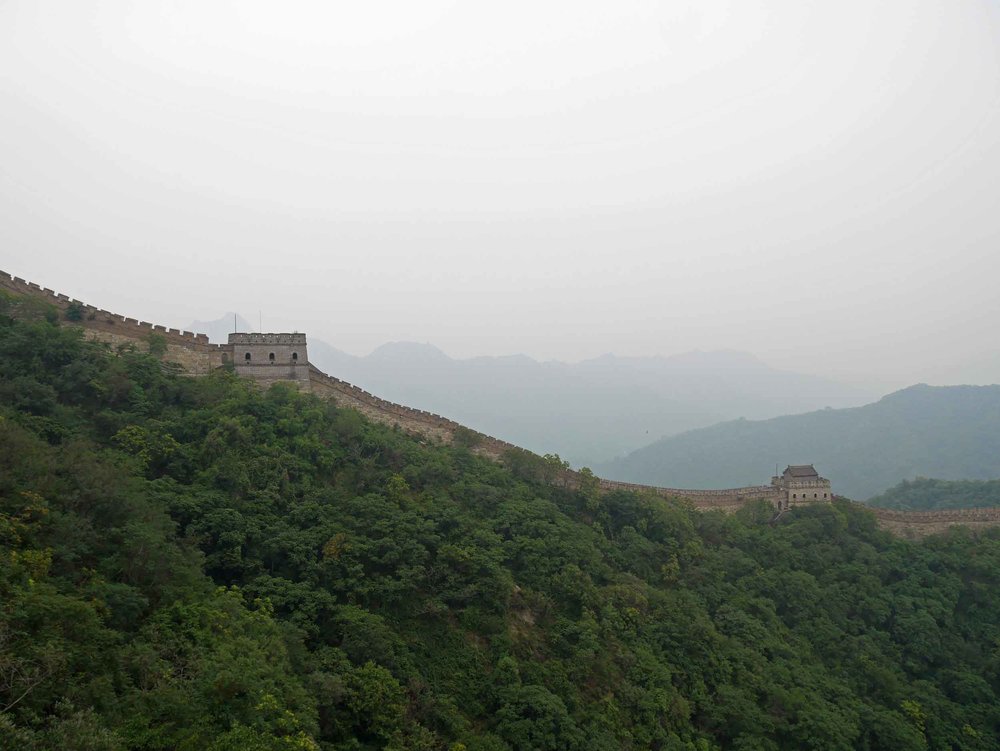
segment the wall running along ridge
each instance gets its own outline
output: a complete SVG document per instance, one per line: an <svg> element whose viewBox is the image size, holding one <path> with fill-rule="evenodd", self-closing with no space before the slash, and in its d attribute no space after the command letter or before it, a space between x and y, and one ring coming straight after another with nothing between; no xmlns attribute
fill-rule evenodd
<svg viewBox="0 0 1000 751"><path fill-rule="evenodd" d="M81 326L86 337L113 345L131 344L148 351L151 335L159 335L166 344L165 361L178 363L188 375L202 376L232 360L233 345L211 344L206 335L166 328L94 307L0 271L0 290L40 300L51 305L61 314L60 324ZM351 384L326 374L309 363L307 381L297 379L300 389L334 401L337 406L356 410L369 419L442 443L451 443L460 433L473 452L502 463L509 452L524 452L519 446L467 428L454 421L436 414L399 405L377 397ZM976 529L1000 525L1000 508L967 509L923 512L895 511L874 508L855 503L874 515L879 527L905 538L921 538L957 525ZM620 490L650 493L666 498L686 501L698 510L732 512L755 500L762 499L774 502L786 495L782 489L770 485L714 490L698 490L652 486L595 478L599 489L605 492ZM586 481L580 473L570 470L560 470L554 480L567 487L581 487ZM71 304L81 312L81 321L65 319Z"/></svg>
<svg viewBox="0 0 1000 751"><path fill-rule="evenodd" d="M74 324L82 327L87 338L106 342L114 346L130 343L148 351L151 334L162 337L167 349L164 359L181 365L186 372L193 375L204 375L223 364L223 352L229 351L225 345L211 344L207 335L167 328L117 314L89 305L0 271L0 289L12 294L32 297L54 306L61 314L60 322L64 324ZM81 321L65 321L65 314L72 304L81 311Z"/></svg>
<svg viewBox="0 0 1000 751"><path fill-rule="evenodd" d="M1000 507L958 509L935 511L902 511L870 507L865 504L854 502L854 505L867 509L875 516L879 527L901 537L909 539L916 539L943 532L954 526L960 526L972 529L981 529L1000 525Z"/></svg>

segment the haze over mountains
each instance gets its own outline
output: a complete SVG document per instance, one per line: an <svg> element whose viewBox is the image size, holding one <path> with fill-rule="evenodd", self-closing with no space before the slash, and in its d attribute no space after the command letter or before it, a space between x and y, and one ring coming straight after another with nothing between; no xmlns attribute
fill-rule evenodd
<svg viewBox="0 0 1000 751"><path fill-rule="evenodd" d="M810 462L834 482L834 492L861 501L907 478L922 476L951 480L1000 478L1000 385L934 387L921 384L887 395L875 403L856 408L826 410L759 421L736 420L662 439L623 458L593 467L597 473L610 478L643 483L696 488L723 487L764 482L775 464Z"/></svg>
<svg viewBox="0 0 1000 751"><path fill-rule="evenodd" d="M454 359L430 344L396 342L383 345L365 357L356 357L310 336L309 360L328 373L392 401L445 415L464 424L539 453L557 453L577 466L606 461L646 445L661 437L739 417L759 419L827 407L857 406L875 395L831 380L774 369L748 353L730 351L692 352L666 357L618 357L610 354L576 363L540 362L523 355ZM217 321L191 323L192 329L209 334L213 341L225 341L234 324L233 313ZM236 324L243 330L251 329L247 320L237 317Z"/></svg>
<svg viewBox="0 0 1000 751"><path fill-rule="evenodd" d="M209 321L194 321L185 329L193 332L207 334L213 343L226 343L228 339L228 334L235 331L246 332L257 330L243 316L233 313L227 313L221 318Z"/></svg>
<svg viewBox="0 0 1000 751"><path fill-rule="evenodd" d="M986 480L1000 477L1000 386L914 386L882 397L832 380L774 369L749 353L730 351L690 352L667 357L620 357L610 354L576 363L540 362L524 355L455 359L430 344L393 341L360 358L310 336L309 359L324 371L392 401L441 414L468 426L542 454L556 453L576 466L588 466L609 479L673 487L704 488L732 487L766 482L775 464L812 463L835 483L834 492L862 501L904 480L920 476L952 480ZM217 320L191 323L191 329L209 334L213 341L225 341L234 324L233 313ZM244 331L253 328L245 318L235 315L235 326Z"/></svg>

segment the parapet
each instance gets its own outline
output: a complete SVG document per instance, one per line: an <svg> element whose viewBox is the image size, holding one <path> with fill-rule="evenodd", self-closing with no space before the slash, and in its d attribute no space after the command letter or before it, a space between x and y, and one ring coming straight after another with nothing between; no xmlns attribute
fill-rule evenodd
<svg viewBox="0 0 1000 751"><path fill-rule="evenodd" d="M229 333L227 342L231 345L306 345L306 335L303 333Z"/></svg>
<svg viewBox="0 0 1000 751"><path fill-rule="evenodd" d="M19 295L26 295L45 301L64 313L72 308L76 311L77 317L67 322L77 325L89 330L113 334L136 340L144 340L151 334L156 333L167 339L168 343L202 352L217 351L220 346L211 344L207 335L160 326L107 311L71 298L0 270L0 289L9 291Z"/></svg>

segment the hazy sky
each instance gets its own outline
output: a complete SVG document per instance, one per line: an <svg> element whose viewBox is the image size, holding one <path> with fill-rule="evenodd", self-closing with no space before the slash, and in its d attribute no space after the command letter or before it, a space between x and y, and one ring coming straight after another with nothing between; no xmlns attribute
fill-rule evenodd
<svg viewBox="0 0 1000 751"><path fill-rule="evenodd" d="M635 355L722 348L749 350L778 367L886 384L1000 381L1000 4L994 0L770 0L502 2L423 0L347 2L0 0L0 268L118 312L175 327L237 309L269 330L301 330L359 355L388 340L430 341L455 356L522 352L541 359L577 360L607 352Z"/></svg>

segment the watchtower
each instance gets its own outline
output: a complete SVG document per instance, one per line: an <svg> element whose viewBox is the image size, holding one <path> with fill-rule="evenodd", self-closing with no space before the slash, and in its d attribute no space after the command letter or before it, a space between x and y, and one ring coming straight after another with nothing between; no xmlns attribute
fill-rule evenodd
<svg viewBox="0 0 1000 751"><path fill-rule="evenodd" d="M302 333L232 333L227 337L236 373L244 377L250 378L267 386L274 382L287 381L295 382L302 391L309 391L309 365L306 341L306 335Z"/></svg>
<svg viewBox="0 0 1000 751"><path fill-rule="evenodd" d="M833 497L830 480L819 476L814 466L810 465L788 465L782 474L772 477L772 485L781 491L777 500L779 509L787 509L793 506L832 502Z"/></svg>

